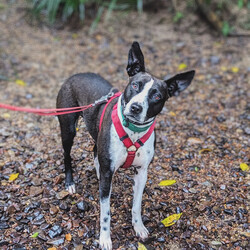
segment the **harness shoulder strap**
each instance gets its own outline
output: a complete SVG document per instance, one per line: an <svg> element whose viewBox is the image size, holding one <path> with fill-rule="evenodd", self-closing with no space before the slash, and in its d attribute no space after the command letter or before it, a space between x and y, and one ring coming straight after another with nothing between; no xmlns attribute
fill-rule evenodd
<svg viewBox="0 0 250 250"><path fill-rule="evenodd" d="M102 124L104 116L104 115L108 106L112 100L120 96L121 94L121 92L118 92L114 94L107 102L104 108L100 118L99 127L99 132L101 129Z"/></svg>

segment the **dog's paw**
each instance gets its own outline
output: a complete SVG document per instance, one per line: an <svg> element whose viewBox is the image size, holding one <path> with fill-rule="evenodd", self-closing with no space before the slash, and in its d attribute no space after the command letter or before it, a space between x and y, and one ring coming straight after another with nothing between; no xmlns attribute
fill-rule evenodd
<svg viewBox="0 0 250 250"><path fill-rule="evenodd" d="M144 240L144 239L148 238L149 233L145 226L142 224L140 225L134 225L134 229L136 233L137 236Z"/></svg>
<svg viewBox="0 0 250 250"><path fill-rule="evenodd" d="M112 250L112 242L110 236L109 237L105 237L101 235L100 238L99 242L100 246L101 249L104 250Z"/></svg>
<svg viewBox="0 0 250 250"><path fill-rule="evenodd" d="M73 183L67 183L66 186L66 190L70 193L68 194L72 194L76 193L75 184Z"/></svg>

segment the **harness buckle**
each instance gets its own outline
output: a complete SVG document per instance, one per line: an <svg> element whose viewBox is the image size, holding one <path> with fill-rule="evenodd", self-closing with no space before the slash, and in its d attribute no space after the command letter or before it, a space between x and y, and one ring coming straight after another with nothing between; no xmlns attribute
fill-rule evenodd
<svg viewBox="0 0 250 250"><path fill-rule="evenodd" d="M136 152L137 150L136 146L134 145L130 146L127 150L129 152Z"/></svg>

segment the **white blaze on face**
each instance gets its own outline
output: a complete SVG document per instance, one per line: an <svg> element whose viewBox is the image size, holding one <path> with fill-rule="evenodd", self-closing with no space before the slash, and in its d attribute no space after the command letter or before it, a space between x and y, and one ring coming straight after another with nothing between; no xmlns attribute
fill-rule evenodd
<svg viewBox="0 0 250 250"><path fill-rule="evenodd" d="M142 106L143 110L142 111L138 116L137 118L139 122L144 122L145 120L148 108L148 94L150 89L151 89L154 82L154 81L151 77L151 80L145 84L143 89L141 92L134 96L132 98L127 104L124 110L124 114L125 116L130 115L131 104L136 103Z"/></svg>

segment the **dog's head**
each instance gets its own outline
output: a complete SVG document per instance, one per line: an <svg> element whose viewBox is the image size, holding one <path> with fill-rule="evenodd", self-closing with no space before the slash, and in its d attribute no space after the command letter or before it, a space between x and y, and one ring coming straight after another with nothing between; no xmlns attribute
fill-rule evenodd
<svg viewBox="0 0 250 250"><path fill-rule="evenodd" d="M183 73L178 74L171 78L167 80L162 80L158 79L145 71L144 58L138 42L133 42L133 43L129 52L128 59L127 72L129 76L129 82L124 92L123 101L122 99L123 113L124 117L133 123L138 124L144 124L152 121L154 118L162 109L166 100L171 97L177 95L184 90L190 85L196 71L191 71Z"/></svg>

